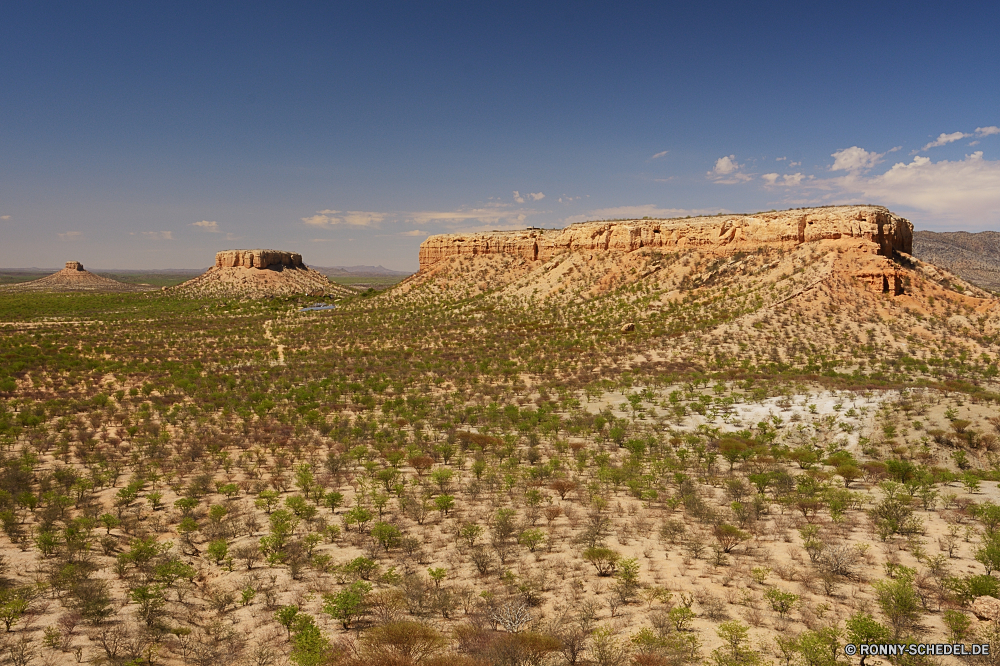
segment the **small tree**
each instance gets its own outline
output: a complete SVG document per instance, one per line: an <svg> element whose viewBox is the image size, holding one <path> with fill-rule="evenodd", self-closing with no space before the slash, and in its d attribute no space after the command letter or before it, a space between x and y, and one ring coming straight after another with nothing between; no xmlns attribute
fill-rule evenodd
<svg viewBox="0 0 1000 666"><path fill-rule="evenodd" d="M534 552L539 545L545 540L545 534L543 530L535 528L532 528L521 532L518 538L519 543L524 546L527 547L530 552Z"/></svg>
<svg viewBox="0 0 1000 666"><path fill-rule="evenodd" d="M29 605L18 590L4 590L0 595L0 620L5 626L7 632L11 631L12 626L18 622L27 610Z"/></svg>
<svg viewBox="0 0 1000 666"><path fill-rule="evenodd" d="M333 618L341 622L344 629L349 629L352 623L364 615L366 611L366 597L371 591L372 587L369 583L362 581L356 581L347 588L336 594L327 594L323 596L324 601L323 610Z"/></svg>
<svg viewBox="0 0 1000 666"><path fill-rule="evenodd" d="M509 601L502 604L491 612L492 619L510 633L518 633L531 622L532 618L527 606L524 602L518 601Z"/></svg>
<svg viewBox="0 0 1000 666"><path fill-rule="evenodd" d="M419 664L446 648L447 642L436 629L419 622L409 621L394 621L368 630L361 636L361 652L370 663L408 663Z"/></svg>
<svg viewBox="0 0 1000 666"><path fill-rule="evenodd" d="M712 652L712 661L717 666L731 666L746 665L751 666L764 663L763 659L759 653L749 647L748 627L737 621L728 621L720 624L716 631L724 643L723 647L718 648Z"/></svg>
<svg viewBox="0 0 1000 666"><path fill-rule="evenodd" d="M883 613L894 631L894 638L898 638L906 631L912 628L922 613L922 607L919 596L913 586L913 573L906 572L897 576L896 580L887 580L879 581L874 584L877 601Z"/></svg>
<svg viewBox="0 0 1000 666"><path fill-rule="evenodd" d="M403 535L399 528L389 523L383 522L377 522L372 528L370 534L375 538L385 551L389 551L392 547L397 547L402 539Z"/></svg>
<svg viewBox="0 0 1000 666"><path fill-rule="evenodd" d="M225 539L219 539L211 542L208 546L206 553L209 558L215 561L217 565L222 563L222 562L227 556L229 552L228 544Z"/></svg>
<svg viewBox="0 0 1000 666"><path fill-rule="evenodd" d="M611 549L603 547L592 547L585 550L583 554L583 558L595 567L599 576L606 577L613 575L618 563L621 558L620 554Z"/></svg>
<svg viewBox="0 0 1000 666"><path fill-rule="evenodd" d="M714 528L714 535L723 553L729 553L737 546L750 537L747 533L732 525L725 523L721 523Z"/></svg>
<svg viewBox="0 0 1000 666"><path fill-rule="evenodd" d="M765 593L765 597L771 605L772 610L778 613L780 617L784 617L792 608L799 598L799 595L783 591L777 588L769 588Z"/></svg>
<svg viewBox="0 0 1000 666"><path fill-rule="evenodd" d="M616 580L613 592L618 597L622 604L627 604L634 600L640 587L639 578L639 562L634 558L628 558L619 560L614 576Z"/></svg>

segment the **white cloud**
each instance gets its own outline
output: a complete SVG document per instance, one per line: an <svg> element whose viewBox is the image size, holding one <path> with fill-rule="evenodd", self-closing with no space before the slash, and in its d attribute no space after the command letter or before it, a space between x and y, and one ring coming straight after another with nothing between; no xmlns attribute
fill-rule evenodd
<svg viewBox="0 0 1000 666"><path fill-rule="evenodd" d="M783 161L787 160L787 157L779 157L774 161Z"/></svg>
<svg viewBox="0 0 1000 666"><path fill-rule="evenodd" d="M994 126L987 127L976 128L975 133L977 136L982 137L998 134L1000 134L1000 127Z"/></svg>
<svg viewBox="0 0 1000 666"><path fill-rule="evenodd" d="M723 176L731 174L737 171L741 166L735 162L735 155L730 155L719 158L709 175L719 176Z"/></svg>
<svg viewBox="0 0 1000 666"><path fill-rule="evenodd" d="M611 219L641 219L645 217L656 219L668 219L692 216L710 215L729 212L724 209L696 209L660 208L653 204L645 205L623 206L596 209L582 215L575 215L564 219L563 223L570 224L594 220Z"/></svg>
<svg viewBox="0 0 1000 666"><path fill-rule="evenodd" d="M528 193L521 195L519 191L513 191L513 197L515 202L521 204L525 203L528 198L534 201L537 201L545 198L545 194L541 192L533 193Z"/></svg>
<svg viewBox="0 0 1000 666"><path fill-rule="evenodd" d="M739 171L744 165L737 164L734 155L730 155L719 158L711 171L706 174L717 183L722 184L735 184L745 182L752 180L753 176Z"/></svg>
<svg viewBox="0 0 1000 666"><path fill-rule="evenodd" d="M60 240L65 241L70 241L79 239L82 235L82 232L76 231L71 231L67 232L62 232L58 233Z"/></svg>
<svg viewBox="0 0 1000 666"><path fill-rule="evenodd" d="M12 216L10 215L2 215L1 217L0 215L0 220L5 221L6 221L10 220Z"/></svg>
<svg viewBox="0 0 1000 666"><path fill-rule="evenodd" d="M315 215L301 218L304 223L311 226L325 227L342 226L342 225L360 227L377 225L386 219L388 214L368 211L341 211L328 209L317 211Z"/></svg>
<svg viewBox="0 0 1000 666"><path fill-rule="evenodd" d="M538 193L529 193L528 195L532 200L537 201L538 201L545 198L545 197L544 193L540 192L536 192Z"/></svg>
<svg viewBox="0 0 1000 666"><path fill-rule="evenodd" d="M969 229L996 227L1000 222L1000 160L984 160L982 151L977 151L960 160L943 160L935 162L925 156L916 156L909 162L899 162L881 174L865 174L856 168L844 175L822 179L806 177L793 181L799 174L784 178L785 182L779 181L777 174L767 174L762 178L770 185L798 185L801 192L815 191L823 193L819 198L784 200L786 204L806 204L866 201L896 209L921 224L952 226ZM874 154L859 150L866 155Z"/></svg>
<svg viewBox="0 0 1000 666"><path fill-rule="evenodd" d="M146 231L140 233L151 240L173 240L172 231Z"/></svg>
<svg viewBox="0 0 1000 666"><path fill-rule="evenodd" d="M804 180L808 180L812 178L811 176L806 176L802 173L788 174L781 176L775 172L761 175L761 178L770 186L778 185L785 186L799 186Z"/></svg>
<svg viewBox="0 0 1000 666"><path fill-rule="evenodd" d="M800 161L796 162L792 161L794 162L789 162L789 165L790 167L801 166L802 162Z"/></svg>
<svg viewBox="0 0 1000 666"><path fill-rule="evenodd" d="M739 171L745 166L736 162L735 155L730 155L719 158L711 171L707 172L707 176L712 179L715 183L722 184L736 184L746 182L753 179L753 175Z"/></svg>
<svg viewBox="0 0 1000 666"><path fill-rule="evenodd" d="M216 221L211 221L203 220L198 222L193 223L189 226L194 226L199 228L204 231L212 233L220 233L220 230Z"/></svg>
<svg viewBox="0 0 1000 666"><path fill-rule="evenodd" d="M831 155L834 159L834 164L830 168L831 171L845 171L854 172L869 169L879 162L884 155L873 152L869 152L856 146L835 152Z"/></svg>
<svg viewBox="0 0 1000 666"><path fill-rule="evenodd" d="M867 178L847 178L840 187L858 191L870 200L914 208L940 218L960 220L973 227L1000 221L1000 161L984 160L982 151L977 151L961 160L932 162L929 158L918 156L909 163L897 163L884 174Z"/></svg>
<svg viewBox="0 0 1000 666"><path fill-rule="evenodd" d="M427 235L428 232L418 229L414 229L409 231L400 233L405 236L416 236Z"/></svg>
<svg viewBox="0 0 1000 666"><path fill-rule="evenodd" d="M525 198L521 195L520 195L519 191L513 191L513 197L514 201L521 204L525 203Z"/></svg>
<svg viewBox="0 0 1000 666"><path fill-rule="evenodd" d="M925 151L931 148L943 146L956 141L972 136L973 135L960 132L949 133L951 134L942 133L933 141L928 143L919 150Z"/></svg>
<svg viewBox="0 0 1000 666"><path fill-rule="evenodd" d="M669 150L665 150L657 153L650 157L649 161L655 160L665 156L669 153Z"/></svg>

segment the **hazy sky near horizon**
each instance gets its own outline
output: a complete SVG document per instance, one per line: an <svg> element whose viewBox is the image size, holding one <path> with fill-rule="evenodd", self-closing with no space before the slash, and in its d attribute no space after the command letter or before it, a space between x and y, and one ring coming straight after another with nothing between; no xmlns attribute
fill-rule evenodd
<svg viewBox="0 0 1000 666"><path fill-rule="evenodd" d="M208 266L219 249L260 246L297 251L312 265L380 264L397 269L416 269L418 244L429 234L535 226L556 227L584 219L698 214L858 202L884 204L926 230L1000 230L1000 2L652 3L533 2L131 3L41 1L6 5L0 35L0 267L58 266L69 259L104 268L188 268Z"/></svg>

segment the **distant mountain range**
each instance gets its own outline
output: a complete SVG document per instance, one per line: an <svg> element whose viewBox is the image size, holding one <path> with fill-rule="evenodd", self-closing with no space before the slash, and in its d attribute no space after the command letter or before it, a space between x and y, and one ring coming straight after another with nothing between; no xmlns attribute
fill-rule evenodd
<svg viewBox="0 0 1000 666"><path fill-rule="evenodd" d="M1000 232L986 231L975 233L961 231L950 232L914 231L913 236L913 255L919 259L939 266L982 288L1000 293Z"/></svg>

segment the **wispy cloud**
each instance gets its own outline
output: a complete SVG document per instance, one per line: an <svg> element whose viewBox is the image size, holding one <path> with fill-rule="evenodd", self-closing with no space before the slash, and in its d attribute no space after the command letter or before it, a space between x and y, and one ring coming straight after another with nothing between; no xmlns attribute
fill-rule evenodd
<svg viewBox="0 0 1000 666"><path fill-rule="evenodd" d="M399 235L408 236L417 236L426 235L428 232L418 229L414 229L402 233Z"/></svg>
<svg viewBox="0 0 1000 666"><path fill-rule="evenodd" d="M145 231L140 234L151 240L173 240L173 235L172 231Z"/></svg>
<svg viewBox="0 0 1000 666"><path fill-rule="evenodd" d="M470 222L478 222L484 225L498 225L502 224L509 227L523 226L528 214L536 212L510 208L502 204L498 204L486 207L464 208L448 211L425 211L413 212L404 214L405 219L418 225L435 224L458 224Z"/></svg>
<svg viewBox="0 0 1000 666"><path fill-rule="evenodd" d="M12 216L10 215L2 215L1 217L0 215L0 220L5 221L6 221L10 220Z"/></svg>
<svg viewBox="0 0 1000 666"><path fill-rule="evenodd" d="M347 226L360 227L375 226L381 223L389 216L385 213L366 211L341 211L328 209L317 211L314 215L301 218L304 223L311 226L324 227Z"/></svg>
<svg viewBox="0 0 1000 666"><path fill-rule="evenodd" d="M973 136L972 134L958 132L952 133L941 133L938 138L928 143L921 148L920 151L925 151L931 148L943 146L956 141Z"/></svg>
<svg viewBox="0 0 1000 666"><path fill-rule="evenodd" d="M528 198L534 201L538 201L545 198L545 194L541 192L533 193L526 193L525 195L521 195L518 191L513 191L513 197L515 202L520 204L524 204Z"/></svg>
<svg viewBox="0 0 1000 666"><path fill-rule="evenodd" d="M665 156L670 152L669 150L666 150L659 152L650 157L648 161L656 160Z"/></svg>
<svg viewBox="0 0 1000 666"><path fill-rule="evenodd" d="M835 152L831 155L834 159L834 163L830 168L831 171L842 171L855 172L870 169L875 165L884 157L884 153L870 152L856 146L855 146Z"/></svg>
<svg viewBox="0 0 1000 666"><path fill-rule="evenodd" d="M198 228L203 231L211 233L219 233L221 232L216 221L211 221L204 220L195 222L190 225Z"/></svg>
<svg viewBox="0 0 1000 666"><path fill-rule="evenodd" d="M774 173L763 174L761 177L766 184L772 186L776 185L785 186L795 186L799 185L805 180L809 180L814 177L798 173L781 175Z"/></svg>
<svg viewBox="0 0 1000 666"><path fill-rule="evenodd" d="M752 179L752 175L739 171L745 166L736 162L735 154L719 158L716 162L712 170L707 173L707 176L717 183L724 184L736 184L746 182Z"/></svg>
<svg viewBox="0 0 1000 666"><path fill-rule="evenodd" d="M691 216L709 215L730 212L725 209L696 209L662 208L652 204L624 206L595 209L585 214L571 216L564 219L564 223L571 224L588 221L610 219L641 219L646 217L654 219L667 219Z"/></svg>
<svg viewBox="0 0 1000 666"><path fill-rule="evenodd" d="M76 231L70 231L66 232L62 232L58 233L58 236L61 241L72 241L80 239L82 236L82 232Z"/></svg>
<svg viewBox="0 0 1000 666"><path fill-rule="evenodd" d="M980 138L997 134L1000 134L1000 127L995 126L977 127L972 133L957 132L949 133L942 133L934 140L926 144L918 151L911 152L911 155L937 147L944 146L959 141L963 139L975 137ZM970 143L969 145L975 145L980 142L977 140Z"/></svg>

